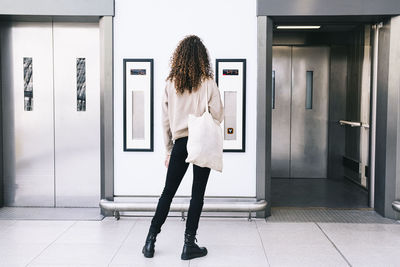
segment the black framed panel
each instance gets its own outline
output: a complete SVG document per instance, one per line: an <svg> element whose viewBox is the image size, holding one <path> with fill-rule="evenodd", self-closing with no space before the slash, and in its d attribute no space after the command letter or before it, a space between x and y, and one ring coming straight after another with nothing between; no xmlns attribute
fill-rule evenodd
<svg viewBox="0 0 400 267"><path fill-rule="evenodd" d="M153 116L154 98L153 93L154 95L153 59L123 59L123 91L124 105L123 109L124 115L124 151L154 151L154 128L153 124L154 120Z"/></svg>
<svg viewBox="0 0 400 267"><path fill-rule="evenodd" d="M245 152L245 140L246 96L246 59L216 59L216 82L221 92L224 105L224 120L223 124L224 134L224 152Z"/></svg>

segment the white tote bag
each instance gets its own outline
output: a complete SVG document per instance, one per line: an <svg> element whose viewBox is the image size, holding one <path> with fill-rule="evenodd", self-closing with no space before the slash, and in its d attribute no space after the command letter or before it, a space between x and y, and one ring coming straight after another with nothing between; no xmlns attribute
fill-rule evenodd
<svg viewBox="0 0 400 267"><path fill-rule="evenodd" d="M188 155L186 159L186 163L191 163L201 167L207 167L217 171L222 172L223 164L223 133L221 125L218 121L213 118L208 109L208 88L207 86L205 100L206 110L202 115L198 117L192 114L188 114L188 136L187 149Z"/></svg>

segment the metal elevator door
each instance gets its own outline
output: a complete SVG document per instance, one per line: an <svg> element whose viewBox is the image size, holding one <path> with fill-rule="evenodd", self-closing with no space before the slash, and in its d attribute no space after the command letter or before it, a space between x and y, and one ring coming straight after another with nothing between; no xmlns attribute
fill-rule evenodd
<svg viewBox="0 0 400 267"><path fill-rule="evenodd" d="M273 56L272 129L272 177L289 178L327 178L328 138L329 57L329 47L307 47L285 46L273 46Z"/></svg>
<svg viewBox="0 0 400 267"><path fill-rule="evenodd" d="M0 29L2 100L4 171L5 206L87 207L97 207L100 199L100 95L99 30L98 23L90 23L50 22L5 22Z"/></svg>

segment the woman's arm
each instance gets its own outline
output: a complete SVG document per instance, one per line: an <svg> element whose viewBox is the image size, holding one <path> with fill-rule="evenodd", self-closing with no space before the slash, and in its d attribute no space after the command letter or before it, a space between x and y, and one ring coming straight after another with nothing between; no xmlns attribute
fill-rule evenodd
<svg viewBox="0 0 400 267"><path fill-rule="evenodd" d="M210 89L208 105L209 106L209 110L213 118L217 120L221 123L223 121L224 117L224 108L222 103L221 98L220 92L216 83L214 80L210 80L209 84Z"/></svg>
<svg viewBox="0 0 400 267"><path fill-rule="evenodd" d="M162 118L163 132L165 147L166 156L169 156L171 153L173 145L172 139L172 135L170 127L170 123L168 113L168 82L165 88L164 93L162 99Z"/></svg>

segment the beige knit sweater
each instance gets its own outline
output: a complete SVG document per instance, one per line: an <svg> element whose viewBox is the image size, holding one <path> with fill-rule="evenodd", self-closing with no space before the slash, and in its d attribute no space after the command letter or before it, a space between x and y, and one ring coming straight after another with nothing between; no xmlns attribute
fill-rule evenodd
<svg viewBox="0 0 400 267"><path fill-rule="evenodd" d="M171 153L174 141L179 138L188 136L188 115L193 114L200 117L205 111L205 103L206 91L208 96L208 101L209 111L214 119L215 119L222 123L224 116L224 111L219 90L216 83L213 79L208 79L203 81L201 85L197 90L190 93L186 90L183 94L177 94L175 89L174 82L167 81L164 93L162 99L162 122L164 134L164 139L166 151L166 155L170 155Z"/></svg>

